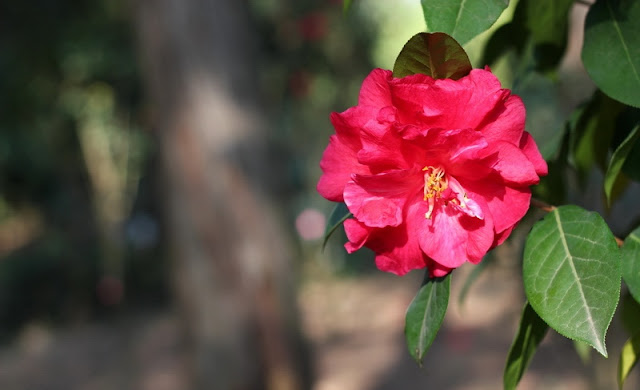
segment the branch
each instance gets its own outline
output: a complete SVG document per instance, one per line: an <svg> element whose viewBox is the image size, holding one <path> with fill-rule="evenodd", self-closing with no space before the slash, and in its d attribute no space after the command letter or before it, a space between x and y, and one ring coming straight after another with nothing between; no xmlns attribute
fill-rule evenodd
<svg viewBox="0 0 640 390"><path fill-rule="evenodd" d="M555 206L534 198L531 198L530 204L534 207L538 208L546 212L551 212L557 208L556 206ZM619 247L623 246L624 241L623 240L619 238L614 236L615 240Z"/></svg>
<svg viewBox="0 0 640 390"><path fill-rule="evenodd" d="M557 207L546 203L540 200L533 198L531 198L530 205L540 209L546 212L550 212L556 209Z"/></svg>

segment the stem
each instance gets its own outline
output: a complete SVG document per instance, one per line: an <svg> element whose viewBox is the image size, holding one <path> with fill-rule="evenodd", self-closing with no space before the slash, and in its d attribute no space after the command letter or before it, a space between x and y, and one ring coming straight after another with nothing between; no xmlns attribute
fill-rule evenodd
<svg viewBox="0 0 640 390"><path fill-rule="evenodd" d="M551 212L557 208L556 206L552 205L549 204L543 201L533 198L531 198L530 204L534 207L538 208L546 212ZM614 236L615 239L618 246L620 247L622 246L624 242L623 240L619 238Z"/></svg>
<svg viewBox="0 0 640 390"><path fill-rule="evenodd" d="M531 205L542 210L546 212L550 212L556 209L557 207L546 203L540 200L533 198L531 198Z"/></svg>
<svg viewBox="0 0 640 390"><path fill-rule="evenodd" d="M575 3L578 4L588 6L592 6L593 4L594 3L589 1L583 0L575 0Z"/></svg>

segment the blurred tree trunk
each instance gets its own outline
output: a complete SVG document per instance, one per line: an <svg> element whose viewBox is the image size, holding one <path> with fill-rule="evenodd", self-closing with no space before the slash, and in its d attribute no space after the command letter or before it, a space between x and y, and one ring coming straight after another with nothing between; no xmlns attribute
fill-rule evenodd
<svg viewBox="0 0 640 390"><path fill-rule="evenodd" d="M281 390L307 388L306 361L302 354L296 316L291 248L286 233L278 221L265 187L269 182L277 182L278 172L270 167L271 162L266 156L266 128L259 101L255 38L252 34L246 2L235 0L138 0L136 12L144 74L154 109L152 114L159 140L165 179L164 192L160 194L166 205L166 218L174 262L174 285L188 339L190 376L193 380L192 389L274 389Z"/></svg>

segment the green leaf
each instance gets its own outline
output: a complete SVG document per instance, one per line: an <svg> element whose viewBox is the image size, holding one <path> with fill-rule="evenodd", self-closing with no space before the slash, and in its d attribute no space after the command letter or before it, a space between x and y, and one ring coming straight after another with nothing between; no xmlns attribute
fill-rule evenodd
<svg viewBox="0 0 640 390"><path fill-rule="evenodd" d="M464 44L493 25L499 17L508 4L508 0L451 0L447 1L437 0L421 0L423 11L428 32L443 32L448 34L455 38L460 44Z"/></svg>
<svg viewBox="0 0 640 390"><path fill-rule="evenodd" d="M619 389L622 389L625 381L633 367L636 365L640 356L640 332L638 332L625 343L622 349L619 360L618 371L618 379Z"/></svg>
<svg viewBox="0 0 640 390"><path fill-rule="evenodd" d="M347 207L344 203L338 203L332 212L329 218L325 232L322 247L323 251L329 239L339 226L343 224L344 221L352 216Z"/></svg>
<svg viewBox="0 0 640 390"><path fill-rule="evenodd" d="M609 203L611 203L611 195L614 185L629 154L640 136L640 125L636 125L625 139L614 152L611 158L608 169L607 169L604 180L604 185L605 193Z"/></svg>
<svg viewBox="0 0 640 390"><path fill-rule="evenodd" d="M516 389L517 385L522 377L538 346L543 339L548 329L548 325L540 318L527 302L524 307L518 331L509 351L503 377L504 389L509 390Z"/></svg>
<svg viewBox="0 0 640 390"><path fill-rule="evenodd" d="M407 346L412 357L421 365L424 355L432 343L442 323L447 309L450 290L450 274L441 278L428 278L428 270L423 284L417 295L415 296L407 310L405 321L405 335Z"/></svg>
<svg viewBox="0 0 640 390"><path fill-rule="evenodd" d="M638 227L627 236L621 249L622 265L622 276L629 289L630 292L636 301L640 302L640 227Z"/></svg>
<svg viewBox="0 0 640 390"><path fill-rule="evenodd" d="M620 295L621 276L620 253L614 237L604 220L596 212L589 212L576 206L562 206L547 214L544 219L535 224L525 243L523 274L526 295L531 305L546 323L565 337L586 342L606 357L607 353L605 343L606 332L614 314Z"/></svg>
<svg viewBox="0 0 640 390"><path fill-rule="evenodd" d="M636 0L598 0L591 6L586 18L582 59L588 73L597 86L605 93L615 99L632 106L640 107L640 51L640 35L637 24L640 19L640 3Z"/></svg>
<svg viewBox="0 0 640 390"><path fill-rule="evenodd" d="M411 38L405 45L399 54L395 62L393 70L393 76L399 78L415 74L424 74L432 77L435 79L443 79L448 78L456 80L466 76L472 69L471 64L467 55L458 42L448 35L443 33L418 33Z"/></svg>

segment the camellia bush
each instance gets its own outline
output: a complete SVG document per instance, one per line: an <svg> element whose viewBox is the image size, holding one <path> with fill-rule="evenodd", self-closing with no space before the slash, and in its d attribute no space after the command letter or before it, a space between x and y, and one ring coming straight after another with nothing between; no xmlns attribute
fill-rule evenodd
<svg viewBox="0 0 640 390"><path fill-rule="evenodd" d="M613 205L630 182L640 180L640 6L639 0L598 0L593 3L579 2L588 8L581 59L597 89L592 98L576 108L563 125L537 140L525 128L527 107L516 93L504 88L488 66L474 70L463 45L492 26L508 5L507 0L421 0L428 32L419 32L407 42L396 59L393 70L373 69L362 83L357 105L330 117L334 130L320 163L323 173L316 188L324 198L338 203L330 219L325 241L338 226L343 225L347 236L346 251L351 253L363 247L373 250L378 269L400 275L416 269L426 269L424 282L406 313L405 335L409 352L420 364L441 326L448 304L451 278L455 276L455 269L466 263L479 264L490 250L503 243L532 206L548 213L532 227L525 241L522 269L526 300L519 328L506 360L503 388L514 390L549 327L569 339L585 343L607 358L605 336L620 300L623 281L634 300L640 303L640 227L628 234L625 240L615 237L600 214L564 202L563 176L568 169L585 178L592 169L601 169L604 175L602 191L606 202ZM511 21L493 32L483 53L486 66L507 57L517 81L535 77L543 86L551 83L566 49L569 12L574 0L519 0ZM640 355L640 324L632 322L629 341L618 351L620 388Z"/></svg>

